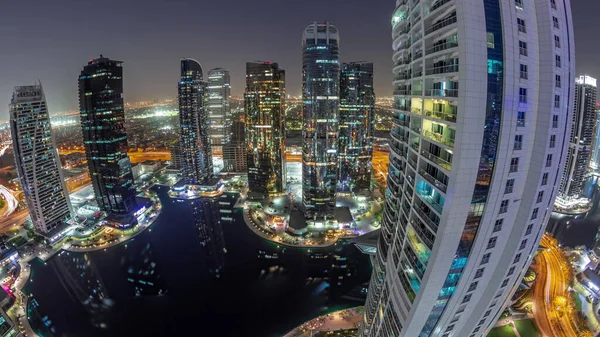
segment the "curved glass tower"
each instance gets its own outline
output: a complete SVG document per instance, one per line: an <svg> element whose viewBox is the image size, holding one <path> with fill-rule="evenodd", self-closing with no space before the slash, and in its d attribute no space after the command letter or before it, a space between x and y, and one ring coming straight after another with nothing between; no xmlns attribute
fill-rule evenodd
<svg viewBox="0 0 600 337"><path fill-rule="evenodd" d="M207 107L209 122L209 133L211 141L211 149L213 155L221 155L223 150L223 146L231 141L231 127L230 104L230 74L228 70L223 68L216 68L208 71L208 83L207 90L208 98Z"/></svg>
<svg viewBox="0 0 600 337"><path fill-rule="evenodd" d="M263 195L285 193L285 165L284 161L285 141L284 130L285 96L285 71L279 68L278 63L262 62L247 62L246 67L246 86L244 98L245 121L246 125L245 133L248 173L248 185L251 192Z"/></svg>
<svg viewBox="0 0 600 337"><path fill-rule="evenodd" d="M339 90L340 78L339 53L339 34L337 28L327 23L320 24L316 22L306 27L303 36L303 64L302 68L303 104L303 143L302 176L303 203L307 217L315 219L325 219L332 218L335 207L335 196L338 179Z"/></svg>
<svg viewBox="0 0 600 337"><path fill-rule="evenodd" d="M532 259L550 216L567 151L573 102L574 41L569 0L533 1L495 0L398 0L392 21L394 76L394 119L384 214L361 334L365 336L411 336L472 337L486 335L509 303Z"/></svg>
<svg viewBox="0 0 600 337"><path fill-rule="evenodd" d="M91 60L83 69L79 77L79 100L81 124L86 155L96 199L101 210L110 213L128 213L136 208L136 193L130 159L127 154L128 150L127 134L125 128L125 115L123 101L123 73L122 62L105 58L101 54L100 58Z"/></svg>
<svg viewBox="0 0 600 337"><path fill-rule="evenodd" d="M194 184L204 184L213 173L211 148L209 132L208 115L206 108L207 95L206 90L206 83L203 78L203 73L201 65L196 61L192 59L183 59L181 62L181 78L178 84L179 113L180 127L180 146L182 161L182 171L184 179L189 183Z"/></svg>

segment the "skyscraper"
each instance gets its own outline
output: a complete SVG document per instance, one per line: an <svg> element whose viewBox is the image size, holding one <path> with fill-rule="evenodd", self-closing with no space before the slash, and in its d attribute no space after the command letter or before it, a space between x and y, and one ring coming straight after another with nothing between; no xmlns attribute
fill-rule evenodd
<svg viewBox="0 0 600 337"><path fill-rule="evenodd" d="M223 170L226 172L240 172L245 173L248 171L247 160L247 149L245 133L245 122L237 120L232 123L231 141L223 146L223 158L224 166Z"/></svg>
<svg viewBox="0 0 600 337"><path fill-rule="evenodd" d="M597 114L596 112L595 133L592 154L590 165L593 169L598 169L600 166L600 103L597 103L596 108Z"/></svg>
<svg viewBox="0 0 600 337"><path fill-rule="evenodd" d="M206 90L206 83L203 79L203 72L199 63L192 59L183 59L181 62L181 77L178 86L179 111L180 129L180 148L182 155L182 166L183 176L186 182L193 184L201 184L206 183L209 177L213 174L211 146L210 142L208 120L208 114L206 108L207 97Z"/></svg>
<svg viewBox="0 0 600 337"><path fill-rule="evenodd" d="M563 175L560 184L558 200L561 204L581 198L585 181L585 175L591 158L593 141L597 118L596 105L596 96L597 90L596 83L596 79L588 76L581 76L576 79L573 120L570 134L568 152Z"/></svg>
<svg viewBox="0 0 600 337"><path fill-rule="evenodd" d="M208 102L207 106L209 122L209 132L212 152L213 156L222 154L222 146L230 141L231 124L230 107L230 77L228 69L218 68L208 70L208 85L207 89L208 95Z"/></svg>
<svg viewBox="0 0 600 337"><path fill-rule="evenodd" d="M283 193L285 192L285 170L284 157L285 145L284 124L285 102L285 71L279 68L278 63L262 62L247 62L246 67L246 86L244 98L248 173L248 182L250 191L256 193L265 195Z"/></svg>
<svg viewBox="0 0 600 337"><path fill-rule="evenodd" d="M29 212L36 231L46 234L53 229L62 226L71 216L71 207L64 181L58 156L52 133L46 100L41 83L36 85L15 87L10 106L10 124L13 143L15 163Z"/></svg>
<svg viewBox="0 0 600 337"><path fill-rule="evenodd" d="M485 335L496 322L517 289L533 257L551 212L566 155L573 103L574 41L569 0L533 1L493 0L439 0L431 2L398 0L392 20L394 75L394 119L385 207L361 333L365 336L410 336L471 337Z"/></svg>
<svg viewBox="0 0 600 337"><path fill-rule="evenodd" d="M128 148L123 101L123 76L122 62L108 59L101 55L100 58L90 60L83 69L79 78L79 100L81 124L86 155L96 199L101 210L110 213L128 213L136 207L135 190L130 160L127 154Z"/></svg>
<svg viewBox="0 0 600 337"><path fill-rule="evenodd" d="M373 134L373 130L375 95L373 87L373 64L364 62L353 62L351 63L343 63L341 67L340 101L339 150L338 148L340 174L339 176L338 191L354 191L369 190L372 170Z"/></svg>
<svg viewBox="0 0 600 337"><path fill-rule="evenodd" d="M332 218L335 207L335 196L338 179L339 88L340 82L339 49L339 34L336 27L328 23L319 24L315 22L306 27L302 38L303 56L302 76L303 104L303 143L302 182L303 202L306 216L315 219L323 219Z"/></svg>

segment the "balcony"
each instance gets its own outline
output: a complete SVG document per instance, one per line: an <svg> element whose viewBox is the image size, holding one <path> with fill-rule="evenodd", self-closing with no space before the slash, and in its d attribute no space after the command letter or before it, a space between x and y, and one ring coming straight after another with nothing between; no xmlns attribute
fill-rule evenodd
<svg viewBox="0 0 600 337"><path fill-rule="evenodd" d="M415 171L417 166L415 161L409 157L408 156L407 160L410 166L411 166Z"/></svg>
<svg viewBox="0 0 600 337"><path fill-rule="evenodd" d="M393 93L393 95L397 96L398 95L410 95L410 90L394 90Z"/></svg>
<svg viewBox="0 0 600 337"><path fill-rule="evenodd" d="M432 75L441 74L454 73L459 71L459 67L458 64L453 64L449 65L439 66L431 68L430 68L426 70L426 75Z"/></svg>
<svg viewBox="0 0 600 337"><path fill-rule="evenodd" d="M423 56L423 51L421 50L417 51L416 51L413 58L413 61L415 61L419 59Z"/></svg>
<svg viewBox="0 0 600 337"><path fill-rule="evenodd" d="M423 169L419 169L419 173L422 177L435 186L440 190L445 193L446 193L447 189L447 186L443 183L438 180Z"/></svg>
<svg viewBox="0 0 600 337"><path fill-rule="evenodd" d="M435 236L431 234L425 226L417 219L409 221L411 224L419 239L427 248L432 249L435 238ZM428 258L426 261L428 262Z"/></svg>
<svg viewBox="0 0 600 337"><path fill-rule="evenodd" d="M423 94L423 91L421 90L415 89L417 90L412 90L411 93L411 95L415 95L419 96Z"/></svg>
<svg viewBox="0 0 600 337"><path fill-rule="evenodd" d="M458 47L458 42L452 41L446 41L446 42L439 44L437 44L427 49L426 52L427 55L441 51L456 47Z"/></svg>
<svg viewBox="0 0 600 337"><path fill-rule="evenodd" d="M390 147L396 156L404 157L406 154L401 148L401 147L393 143L392 143Z"/></svg>
<svg viewBox="0 0 600 337"><path fill-rule="evenodd" d="M421 108L419 108L413 107L411 110L412 113L414 114L418 114L418 115L422 114L422 112Z"/></svg>
<svg viewBox="0 0 600 337"><path fill-rule="evenodd" d="M419 150L419 144L418 142L416 143L412 143L410 144L411 148L413 148L418 154Z"/></svg>
<svg viewBox="0 0 600 337"><path fill-rule="evenodd" d="M426 89L425 92L425 96L447 97L454 97L452 98L458 97L458 89Z"/></svg>
<svg viewBox="0 0 600 337"><path fill-rule="evenodd" d="M450 171L452 167L451 163L440 158L425 150L421 151L422 156L423 156L432 162L445 169L449 171Z"/></svg>
<svg viewBox="0 0 600 337"><path fill-rule="evenodd" d="M425 110L424 116L425 114L425 116L444 121L453 122L451 123L456 123L457 119L457 117L456 113L450 113L446 112L438 111Z"/></svg>
<svg viewBox="0 0 600 337"><path fill-rule="evenodd" d="M407 80L411 79L411 74L407 72L406 73L402 73L395 76L394 80L397 81L403 80Z"/></svg>
<svg viewBox="0 0 600 337"><path fill-rule="evenodd" d="M433 13L435 11L447 3L451 1L452 0L439 0L431 6L429 10L429 14Z"/></svg>
<svg viewBox="0 0 600 337"><path fill-rule="evenodd" d="M418 257L421 262L425 265L427 265L430 258L431 253L428 245L423 242L424 241L417 232L417 229L413 229L410 225L407 230L407 237L409 244Z"/></svg>
<svg viewBox="0 0 600 337"><path fill-rule="evenodd" d="M391 134L392 138L393 138L399 142L404 142L405 140L403 136L397 133L392 131L390 134Z"/></svg>
<svg viewBox="0 0 600 337"><path fill-rule="evenodd" d="M457 18L455 12L454 15L447 18L436 23L431 26L426 30L425 35L428 35L443 28L453 24L457 22Z"/></svg>
<svg viewBox="0 0 600 337"><path fill-rule="evenodd" d="M396 105L398 106L394 106L394 109L406 112L409 112L411 108L410 105Z"/></svg>
<svg viewBox="0 0 600 337"><path fill-rule="evenodd" d="M423 202L430 206L440 214L442 213L444 200L442 196L424 181L420 180L418 184L419 185L416 190L417 194Z"/></svg>
<svg viewBox="0 0 600 337"><path fill-rule="evenodd" d="M417 205L416 204L413 208L417 214L428 226L434 233L437 232L438 228L438 223L437 223L428 216L423 209Z"/></svg>
<svg viewBox="0 0 600 337"><path fill-rule="evenodd" d="M421 130L421 126L419 125L414 125L410 126L410 129L418 134L420 134Z"/></svg>
<svg viewBox="0 0 600 337"><path fill-rule="evenodd" d="M437 133L434 133L430 131L423 131L423 136L427 137L426 138L437 142L451 147L454 147L455 141L453 138L447 137Z"/></svg>

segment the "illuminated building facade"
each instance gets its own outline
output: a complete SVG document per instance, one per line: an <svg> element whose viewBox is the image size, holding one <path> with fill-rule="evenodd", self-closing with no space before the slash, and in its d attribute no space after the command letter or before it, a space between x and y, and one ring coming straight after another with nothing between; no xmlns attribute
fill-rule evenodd
<svg viewBox="0 0 600 337"><path fill-rule="evenodd" d="M578 199L582 197L584 184L588 166L591 158L594 135L597 120L596 101L597 88L596 83L596 79L589 76L581 76L576 79L575 88L575 100L572 126L570 131L569 146L564 172L560 183L558 203L574 199Z"/></svg>
<svg viewBox="0 0 600 337"><path fill-rule="evenodd" d="M245 122L241 121L234 121L232 124L231 141L223 146L223 158L224 166L223 171L226 172L247 173L248 169L247 162L247 146L245 142Z"/></svg>
<svg viewBox="0 0 600 337"><path fill-rule="evenodd" d="M593 169L598 169L600 166L600 103L597 103L596 108L597 113L596 116L595 134L594 138L592 154L590 165Z"/></svg>
<svg viewBox="0 0 600 337"><path fill-rule="evenodd" d="M338 190L345 192L356 192L370 189L370 185L372 169L373 141L373 130L375 95L373 87L373 63L361 62L353 62L351 63L343 63L341 67L340 98L339 114L340 118L339 127L339 140L338 151L340 172L339 177Z"/></svg>
<svg viewBox="0 0 600 337"><path fill-rule="evenodd" d="M208 70L208 84L207 88L208 98L207 106L208 114L209 132L212 152L213 156L222 154L222 146L230 142L231 123L230 106L230 75L228 69L218 68Z"/></svg>
<svg viewBox="0 0 600 337"><path fill-rule="evenodd" d="M244 106L245 112L248 178L250 192L264 195L285 193L285 171L284 156L285 146L284 123L285 101L285 71L279 68L278 63L262 62L247 62L246 67L246 87L244 97Z"/></svg>
<svg viewBox="0 0 600 337"><path fill-rule="evenodd" d="M550 216L567 151L573 108L574 39L569 0L531 1L497 0L438 0L432 1L398 0L392 17L394 92L394 114L387 190L380 235L360 335L365 336L474 337L485 336L496 323L517 289L533 258Z"/></svg>
<svg viewBox="0 0 600 337"><path fill-rule="evenodd" d="M206 87L206 83L203 78L203 71L201 65L196 61L192 59L183 59L181 62L181 77L178 86L179 113L180 129L180 138L179 145L182 156L182 171L183 177L187 183L194 184L203 184L212 176L213 172L212 154L209 133L208 114L206 108L207 98Z"/></svg>
<svg viewBox="0 0 600 337"><path fill-rule="evenodd" d="M29 213L35 229L40 233L47 234L53 229L64 225L71 217L71 207L63 177L61 167L53 137L45 96L41 84L15 87L10 106L10 122L15 162Z"/></svg>
<svg viewBox="0 0 600 337"><path fill-rule="evenodd" d="M91 60L83 69L79 78L79 100L81 124L86 155L96 199L101 210L110 213L127 213L135 209L136 204L134 183L130 159L127 154L128 148L123 101L123 75L122 62L101 57Z"/></svg>
<svg viewBox="0 0 600 337"><path fill-rule="evenodd" d="M338 153L340 68L339 61L339 34L336 27L328 23L320 24L315 22L309 25L304 31L302 41L303 56L302 75L303 105L303 148L302 171L302 188L305 216L314 219L332 219L336 201L335 196L338 180Z"/></svg>

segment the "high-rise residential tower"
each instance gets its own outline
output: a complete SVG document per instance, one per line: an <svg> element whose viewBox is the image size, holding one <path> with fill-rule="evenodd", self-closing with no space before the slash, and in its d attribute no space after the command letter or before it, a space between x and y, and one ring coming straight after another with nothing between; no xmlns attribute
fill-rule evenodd
<svg viewBox="0 0 600 337"><path fill-rule="evenodd" d="M136 194L130 160L127 154L128 148L123 100L123 75L122 62L109 59L102 56L89 61L83 69L79 77L79 100L81 124L86 155L96 199L101 210L110 213L128 213L136 207Z"/></svg>
<svg viewBox="0 0 600 337"><path fill-rule="evenodd" d="M208 99L207 106L208 114L209 132L212 152L213 156L222 154L222 147L230 141L231 133L230 98L230 77L228 69L218 68L208 70L208 87L207 85Z"/></svg>
<svg viewBox="0 0 600 337"><path fill-rule="evenodd" d="M592 156L590 163L590 167L597 170L600 166L600 103L597 103L596 108L597 113L596 114L595 132L593 145Z"/></svg>
<svg viewBox="0 0 600 337"><path fill-rule="evenodd" d="M486 335L496 322L517 289L532 259L550 216L567 151L573 104L574 40L569 0L531 1L497 0L439 0L431 1L397 0L392 20L394 91L394 124L391 134L390 165L382 225L361 331L362 336L406 336L473 337Z"/></svg>
<svg viewBox="0 0 600 337"><path fill-rule="evenodd" d="M560 184L558 199L559 204L567 204L571 201L581 198L585 181L585 176L591 158L594 135L597 120L596 101L597 88L596 85L596 79L589 76L581 76L576 79L575 90L573 121L570 133L568 153L566 160L564 172Z"/></svg>
<svg viewBox="0 0 600 337"><path fill-rule="evenodd" d="M340 78L339 51L339 34L336 27L328 23L318 23L314 22L305 28L302 39L303 57L302 73L303 115L303 141L302 182L303 202L306 216L313 219L325 219L332 218L335 207L335 194L337 189L338 175L339 92Z"/></svg>
<svg viewBox="0 0 600 337"><path fill-rule="evenodd" d="M373 85L373 63L361 62L354 62L350 63L343 63L341 69L339 120L339 140L338 151L340 172L339 177L338 190L347 192L351 191L356 192L363 190L369 190L372 170L373 130L375 95Z"/></svg>
<svg viewBox="0 0 600 337"><path fill-rule="evenodd" d="M223 146L223 160L224 166L223 170L226 172L246 173L248 171L247 160L247 146L245 140L246 139L245 132L245 122L243 121L237 120L232 123L231 141Z"/></svg>
<svg viewBox="0 0 600 337"><path fill-rule="evenodd" d="M180 139L179 144L182 157L182 169L183 177L187 183L194 184L204 184L213 173L213 168L211 147L209 134L208 113L206 109L207 97L206 89L207 85L203 78L203 73L201 65L196 61L192 59L183 59L181 62L181 77L178 86L180 132Z"/></svg>
<svg viewBox="0 0 600 337"><path fill-rule="evenodd" d="M285 193L285 168L284 157L285 145L284 124L285 102L285 71L279 68L278 63L262 62L247 62L246 67L246 86L244 98L245 102L244 107L245 113L248 176L249 191L263 195Z"/></svg>
<svg viewBox="0 0 600 337"><path fill-rule="evenodd" d="M57 152L52 133L46 100L41 83L36 85L15 87L10 106L10 122L16 166L30 216L36 231L45 234L49 233L53 228L58 228L71 218L71 206L65 185Z"/></svg>

